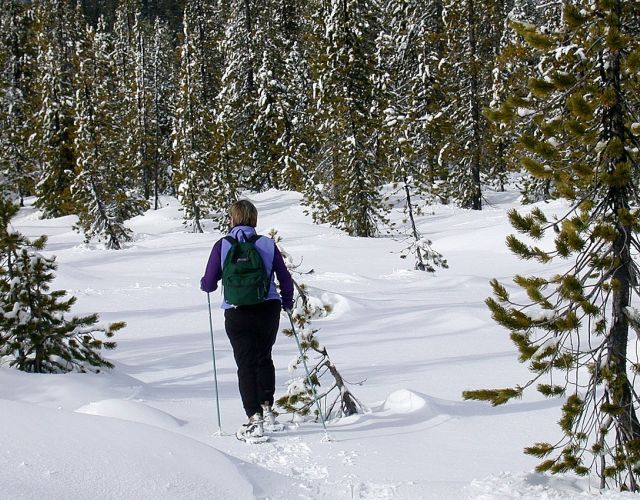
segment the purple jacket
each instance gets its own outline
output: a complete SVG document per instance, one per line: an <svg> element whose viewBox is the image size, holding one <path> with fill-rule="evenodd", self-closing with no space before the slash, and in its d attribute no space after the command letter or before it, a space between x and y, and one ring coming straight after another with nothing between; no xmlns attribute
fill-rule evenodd
<svg viewBox="0 0 640 500"><path fill-rule="evenodd" d="M293 305L293 281L280 252L272 239L262 236L256 240L255 245L264 262L266 271L271 277L271 284L266 300L280 300L284 309L291 309ZM222 276L222 267L231 244L223 238L215 243L211 252L204 275L201 279L200 288L207 293L215 291ZM256 233L255 228L248 226L236 226L229 231L229 235L240 241L245 241ZM280 285L281 296L276 289L274 275L276 276ZM222 308L227 309L235 307L223 300Z"/></svg>

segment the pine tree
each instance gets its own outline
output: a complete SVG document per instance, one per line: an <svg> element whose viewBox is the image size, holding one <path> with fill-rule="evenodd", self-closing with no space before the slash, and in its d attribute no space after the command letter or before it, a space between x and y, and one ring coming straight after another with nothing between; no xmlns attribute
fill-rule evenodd
<svg viewBox="0 0 640 500"><path fill-rule="evenodd" d="M266 36L269 50L265 52L272 61L277 61L272 72L276 83L273 101L277 104L278 114L278 137L276 141L278 148L278 174L276 182L281 188L304 191L306 184L311 182L309 173L315 169L316 164L317 140L313 120L315 110L310 62L310 45L308 41L309 17L314 7L314 2L300 3L293 0L274 0L274 9L278 14L269 25L271 29Z"/></svg>
<svg viewBox="0 0 640 500"><path fill-rule="evenodd" d="M298 34L294 33L286 44L287 56L284 62L283 74L280 78L283 91L278 97L281 114L280 134L276 142L280 147L279 172L278 183L284 189L304 191L306 186L311 180L310 173L315 167L317 144L316 135L313 126L313 102L311 77L307 51L303 38L304 29L300 26Z"/></svg>
<svg viewBox="0 0 640 500"><path fill-rule="evenodd" d="M287 86L284 79L284 63L282 55L285 48L276 37L269 42L263 49L260 60L260 64L255 74L255 80L257 103L255 121L252 128L253 144L253 158L250 163L258 168L249 184L260 188L271 187L279 187L279 182L278 174L281 169L281 160L283 156L283 145L279 140L287 123ZM276 34L281 30L275 27L268 31ZM272 24L277 26L277 19L275 15Z"/></svg>
<svg viewBox="0 0 640 500"><path fill-rule="evenodd" d="M443 14L446 36L446 92L449 103L447 112L455 126L448 137L447 155L451 170L448 185L450 196L464 207L478 210L482 209L482 172L489 170L488 162L494 160L487 157L489 137L487 133L487 124L481 110L489 104L492 70L495 63L495 50L500 38L506 15L503 0L480 1L474 0L445 0Z"/></svg>
<svg viewBox="0 0 640 500"><path fill-rule="evenodd" d="M489 139L488 145L489 149L488 156L495 160L486 175L497 183L496 187L503 188L509 172L517 172L520 178L522 198L522 202L526 204L550 199L554 184L548 179L541 179L531 176L520 164L522 152L518 144L518 137L526 132L530 133L532 129L528 121L524 120L508 124L500 122L500 117L494 115L496 106L509 99L512 104L517 105L519 99L527 96L529 91L527 85L527 76L539 62L537 55L528 50L526 43L513 29L505 29L500 41L493 76L491 103L484 113L490 120L488 125ZM518 0L509 14L508 23L531 24L542 26L547 30L555 29L561 14L556 7L550 6L543 10L538 9L534 0ZM526 109L522 108L520 113L527 113Z"/></svg>
<svg viewBox="0 0 640 500"><path fill-rule="evenodd" d="M118 9L113 30L117 79L115 83L121 96L120 117L120 125L118 129L123 135L119 140L124 149L123 154L128 160L130 175L134 180L134 184L146 201L151 195L153 142L151 118L152 100L150 65L151 28L146 20L142 16L142 6L140 0L122 0Z"/></svg>
<svg viewBox="0 0 640 500"><path fill-rule="evenodd" d="M263 2L252 2L252 32L247 33L253 44L253 51L244 56L254 65L253 76L255 93L247 92L245 100L256 96L254 123L247 123L250 129L251 156L248 160L254 171L248 185L258 189L273 187L280 188L282 182L301 188L310 166L310 131L309 108L312 104L310 97L310 71L304 41L304 19L310 4L301 5L293 0L268 0Z"/></svg>
<svg viewBox="0 0 640 500"><path fill-rule="evenodd" d="M29 141L31 149L38 158L40 166L40 174L36 189L37 199L34 205L42 210L43 218L56 217L72 214L74 210L70 189L76 162L74 146L75 132L74 124L75 104L74 77L78 69L74 47L80 41L82 20L81 15L69 0L46 0L41 2L35 12L38 20L37 51L38 83L34 90L40 107L35 116L35 124Z"/></svg>
<svg viewBox="0 0 640 500"><path fill-rule="evenodd" d="M260 49L262 41L257 25L259 6L257 2L250 0L230 0L225 4L228 15L224 16L223 35L220 40L220 50L222 57L222 72L219 91L216 101L218 132L214 161L225 169L229 163L233 166L238 185L258 190L269 186L270 180L261 163L265 153L260 151L259 140L265 137L264 132L256 128L258 109L258 99L256 75L262 56ZM263 15L269 15L269 10Z"/></svg>
<svg viewBox="0 0 640 500"><path fill-rule="evenodd" d="M123 143L125 134L121 127L124 112L118 86L113 84L117 79L113 44L102 21L95 32L90 26L79 52L79 71L78 76L76 127L78 131L76 135L77 166L72 188L73 199L78 211L78 226L88 239L96 237L105 241L107 248L120 249L131 239L131 231L123 224L126 220L141 213L147 208L146 200L141 199L132 185L131 166L128 145Z"/></svg>
<svg viewBox="0 0 640 500"><path fill-rule="evenodd" d="M385 155L381 139L382 105L376 91L379 87L381 60L376 44L381 28L381 11L376 1L335 1L320 6L314 17L314 58L312 65L317 113L315 122L318 133L320 161L312 176L313 181L305 197L315 221L328 222L344 230L350 235L372 237L379 232L380 226L388 223L387 215L389 207L380 192L381 182L385 177Z"/></svg>
<svg viewBox="0 0 640 500"><path fill-rule="evenodd" d="M25 196L33 191L35 165L30 152L28 142L31 128L32 106L30 96L33 83L33 38L32 33L33 25L30 6L16 0L4 0L0 5L2 10L0 14L2 30L0 34L0 60L3 64L0 68L0 169L0 179L3 184L3 191L7 191L19 197L21 204Z"/></svg>
<svg viewBox="0 0 640 500"><path fill-rule="evenodd" d="M172 147L171 140L171 131L175 113L174 98L177 92L177 60L174 54L173 41L168 26L159 19L155 20L153 31L153 44L150 51L148 72L150 80L149 91L151 98L149 113L149 118L151 133L149 148L152 152L150 156L151 163L150 167L153 184L154 209L159 209L159 194L168 193L171 185Z"/></svg>
<svg viewBox="0 0 640 500"><path fill-rule="evenodd" d="M110 31L105 24L102 28L105 32L105 49L111 52L112 64L110 68L113 88L111 92L114 99L112 106L115 125L109 133L113 134L111 141L118 144L119 155L122 159L119 169L127 171L125 175L129 180L129 185L138 192L140 197L149 200L147 143L148 137L148 121L147 114L148 104L146 84L144 80L145 68L139 68L140 51L144 52L146 41L142 40L144 29L139 23L141 7L141 0L121 0L117 9L114 25Z"/></svg>
<svg viewBox="0 0 640 500"><path fill-rule="evenodd" d="M389 94L389 103L385 111L385 125L383 139L387 144L391 177L398 190L396 197L402 199L411 243L400 258L405 258L410 254L415 256L415 269L435 272L434 266L448 267L441 254L431 248L431 242L422 236L416 225L416 216L420 214L425 203L430 203L437 191L436 178L442 175L440 156L444 134L448 127L446 112L439 107L444 100L439 84L441 80L440 63L444 54L443 46L442 3L438 1L431 3L426 10L421 2L408 1L389 4L385 24L387 31L381 39L381 43L386 44L384 56L388 78L384 85Z"/></svg>
<svg viewBox="0 0 640 500"><path fill-rule="evenodd" d="M141 171L143 196L147 201L151 195L151 135L150 112L152 95L149 88L149 61L150 43L149 28L141 13L137 11L133 30L136 40L135 63L136 117L135 138L136 160L136 169Z"/></svg>
<svg viewBox="0 0 640 500"><path fill-rule="evenodd" d="M66 317L76 300L74 296L65 300L66 290L50 291L50 283L54 277L56 269L55 258L48 258L41 254L45 247L46 237L42 236L33 242L11 228L11 218L17 213L18 207L2 196L0 203L0 357L7 357L10 365L24 371L38 373L57 373L73 371L100 371L101 367L112 368L112 364L100 356L100 349L112 349L116 347L116 342L100 340L102 334L109 339L119 330L125 326L124 322L113 323L107 327L97 325L98 315Z"/></svg>
<svg viewBox="0 0 640 500"><path fill-rule="evenodd" d="M217 98L217 116L215 162L223 166L231 162L235 167L237 184L250 189L261 190L273 187L300 188L304 185L307 171L311 168L312 135L309 115L310 105L310 77L305 46L303 21L310 4L301 4L292 0L231 0L228 5L220 47L223 64L220 92Z"/></svg>
<svg viewBox="0 0 640 500"><path fill-rule="evenodd" d="M256 8L258 2L245 2L251 5L252 19L251 31L247 31L247 35L253 43L252 65L253 87L248 96L251 101L251 113L244 125L248 133L247 142L249 148L248 165L252 172L248 180L248 185L254 189L261 190L279 186L277 173L280 169L281 147L278 140L285 119L284 115L286 111L281 100L286 89L282 80L286 50L282 37L282 26L280 22L281 10L273 7L279 2L267 3L268 14L264 10L261 16Z"/></svg>
<svg viewBox="0 0 640 500"><path fill-rule="evenodd" d="M225 88L235 79L228 62L233 59L233 52L227 52L225 43L230 29L227 24L233 11L231 3L225 0L220 0L209 8L216 14L210 14L210 21L208 31L207 70L209 75L207 84L206 99L212 103L208 106L212 115L209 131L211 142L207 158L210 165L210 174L211 178L208 202L211 207L212 215L219 228L226 228L227 220L226 211L229 205L237 199L240 187L250 176L245 171L247 158L249 154L250 146L245 136L247 124L238 121L233 101L229 101ZM252 106L248 101L245 106Z"/></svg>
<svg viewBox="0 0 640 500"><path fill-rule="evenodd" d="M0 103L3 103L0 107L0 123L2 123L2 129L4 129L7 119L7 111L9 107L5 105L7 93L9 88L6 68L9 57L9 51L3 39L0 45L0 68L3 68L0 72ZM9 167L9 159L6 151L8 144L8 137L4 134L0 134L0 196L11 196L11 191L8 177ZM0 32L4 33L7 31L10 19L0 11ZM4 8L4 1L0 6Z"/></svg>
<svg viewBox="0 0 640 500"><path fill-rule="evenodd" d="M400 184L401 189L409 191L413 197L427 197L427 201L437 194L437 181L445 175L441 151L446 148L445 133L452 128L447 119L446 98L442 91L444 44L441 1L432 1L425 10L423 2L406 1L389 4L386 15L386 32L381 42L386 44L385 55L385 69L390 76L386 85L390 96L388 106L385 110L385 139L389 144L388 149L392 180Z"/></svg>
<svg viewBox="0 0 640 500"><path fill-rule="evenodd" d="M556 196L566 199L570 209L557 220L550 220L539 207L524 215L512 210L509 217L515 229L535 241L552 229L556 231L554 250L547 250L512 236L507 239L510 249L522 258L546 263L560 258L568 261L565 271L551 276L516 276L515 281L530 299L512 298L503 285L493 280L494 297L486 299L496 321L510 330L523 362L528 362L534 376L527 383L515 388L466 392L465 397L501 404L521 395L526 388L538 382L537 390L547 397L566 397L559 423L564 437L556 443L537 443L524 451L543 460L537 470L555 473L570 471L583 475L595 470L601 478L601 487L616 485L637 492L640 469L640 423L636 412L640 401L634 387L639 362L632 355L628 330L640 327L639 316L631 306L632 295L638 294L637 281L640 272L632 254L639 249L638 134L640 55L640 25L637 14L640 1L565 1L560 29L540 29L525 23L515 27L540 59L528 82L529 95L505 102L495 114L507 123L523 118L532 124L533 132L521 135L519 142L526 153L521 162L534 177L553 180Z"/></svg>
<svg viewBox="0 0 640 500"><path fill-rule="evenodd" d="M224 140L233 134L233 127L216 129L227 125L216 110L215 99L219 85L218 69L212 64L218 60L216 42L218 35L214 21L217 19L215 5L205 0L191 0L186 5L184 19L184 38L180 51L180 80L174 130L174 141L176 152L176 163L174 176L178 197L183 206L185 223L194 231L203 232L201 220L210 215L219 225L223 223L223 215L229 201L235 199L235 188L224 160L220 166L219 146L226 152L229 144Z"/></svg>
<svg viewBox="0 0 640 500"><path fill-rule="evenodd" d="M511 40L509 36L511 32L508 28L508 18L517 15L521 6L517 5L512 8L513 1L497 0L492 6L491 18L495 21L487 28L485 36L489 37L488 52L490 54L491 72L486 79L489 89L487 93L492 103L503 99L500 91L504 86L501 79L510 78L514 81L519 75L515 75L517 66L512 64L514 57L505 50ZM484 173L484 182L500 191L505 191L506 185L509 179L509 165L506 155L508 144L500 133L495 130L493 122L485 120L486 130L486 139L485 154L489 160L486 165Z"/></svg>
<svg viewBox="0 0 640 500"><path fill-rule="evenodd" d="M482 153L481 149L483 128L481 112L482 106L481 67L481 56L478 44L478 37L481 23L480 2L474 0L454 1L445 2L445 29L447 37L447 58L448 78L447 97L451 103L448 110L456 125L450 136L448 151L451 164L448 186L451 197L464 207L478 210L482 209L481 177L480 179Z"/></svg>

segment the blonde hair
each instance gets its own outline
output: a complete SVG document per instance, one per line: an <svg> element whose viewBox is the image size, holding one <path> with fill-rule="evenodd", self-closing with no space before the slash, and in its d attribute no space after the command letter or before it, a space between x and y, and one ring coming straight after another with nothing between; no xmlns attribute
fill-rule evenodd
<svg viewBox="0 0 640 500"><path fill-rule="evenodd" d="M243 225L250 226L255 228L257 225L257 209L251 202L245 199L243 199L235 202L230 206L228 212L234 225Z"/></svg>

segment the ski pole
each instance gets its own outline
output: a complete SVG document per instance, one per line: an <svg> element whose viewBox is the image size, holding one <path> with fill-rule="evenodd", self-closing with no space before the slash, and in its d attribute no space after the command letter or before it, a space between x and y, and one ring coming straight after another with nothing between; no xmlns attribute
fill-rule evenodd
<svg viewBox="0 0 640 500"><path fill-rule="evenodd" d="M302 350L301 344L298 337L294 324L293 318L291 313L289 310L285 310L289 318L292 330L293 335L296 341L300 354L307 376L308 381L311 389L315 404L317 408L324 429L325 435L325 441L332 441L332 439L329 435L327 430L325 418L323 414L318 400L316 391L307 365L305 356Z"/></svg>
<svg viewBox="0 0 640 500"><path fill-rule="evenodd" d="M216 360L215 353L214 336L211 306L210 295L211 294L207 293L208 306L209 314L209 321L211 340L212 352L213 368L215 387L216 403L217 413L218 431L217 435L222 435L220 411L219 398L218 384L217 377Z"/></svg>

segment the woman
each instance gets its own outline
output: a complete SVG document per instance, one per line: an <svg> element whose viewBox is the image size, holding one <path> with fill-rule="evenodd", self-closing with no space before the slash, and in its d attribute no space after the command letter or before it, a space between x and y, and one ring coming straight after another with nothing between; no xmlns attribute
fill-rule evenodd
<svg viewBox="0 0 640 500"><path fill-rule="evenodd" d="M236 433L238 439L246 441L263 437L264 430L263 425L265 417L270 425L275 425L272 411L275 389L275 370L272 358L272 349L279 329L280 309L291 310L293 303L293 280L273 239L256 234L257 208L247 200L239 200L231 205L229 212L231 228L227 236L217 241L213 246L201 284L201 289L208 293L215 291L223 276L225 265L232 266L231 260L227 258L235 243L252 242L264 265L266 284L264 296L259 302L249 305L236 305L229 303L226 294L221 306L225 311L225 329L232 346L237 368L239 388L242 401L248 420ZM278 294L273 275L278 279L280 290Z"/></svg>

